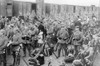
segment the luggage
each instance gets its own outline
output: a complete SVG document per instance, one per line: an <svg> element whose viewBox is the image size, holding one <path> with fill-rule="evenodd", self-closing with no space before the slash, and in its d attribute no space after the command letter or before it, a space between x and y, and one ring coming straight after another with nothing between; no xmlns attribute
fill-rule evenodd
<svg viewBox="0 0 100 66"><path fill-rule="evenodd" d="M71 54L69 54L65 59L64 61L67 63L72 63L74 60L74 56Z"/></svg>
<svg viewBox="0 0 100 66"><path fill-rule="evenodd" d="M44 64L45 63L44 56L45 55L41 54L37 57L37 60L35 59L29 59L29 64L31 65L38 66L38 65L37 61L38 61L40 66Z"/></svg>
<svg viewBox="0 0 100 66"><path fill-rule="evenodd" d="M1 37L0 35L0 50L1 50L7 46L8 42L8 41L7 37L3 36L5 37Z"/></svg>
<svg viewBox="0 0 100 66"><path fill-rule="evenodd" d="M82 62L79 60L74 60L72 64L74 66L83 66Z"/></svg>
<svg viewBox="0 0 100 66"><path fill-rule="evenodd" d="M43 54L40 54L37 59L38 60L40 65L43 65L45 63L44 56Z"/></svg>

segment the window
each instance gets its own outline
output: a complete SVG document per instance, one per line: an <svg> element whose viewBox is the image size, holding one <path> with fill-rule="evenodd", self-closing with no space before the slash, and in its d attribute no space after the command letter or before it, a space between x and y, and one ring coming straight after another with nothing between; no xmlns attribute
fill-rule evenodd
<svg viewBox="0 0 100 66"><path fill-rule="evenodd" d="M73 8L73 12L74 14L76 10L76 6L74 6Z"/></svg>
<svg viewBox="0 0 100 66"><path fill-rule="evenodd" d="M57 12L60 13L61 7L62 6L58 5L58 9Z"/></svg>
<svg viewBox="0 0 100 66"><path fill-rule="evenodd" d="M50 14L50 8L49 4L46 4L45 8L45 12L46 14Z"/></svg>
<svg viewBox="0 0 100 66"><path fill-rule="evenodd" d="M7 5L12 5L12 3L7 3Z"/></svg>
<svg viewBox="0 0 100 66"><path fill-rule="evenodd" d="M83 6L84 12L86 10L85 6L84 8Z"/></svg>

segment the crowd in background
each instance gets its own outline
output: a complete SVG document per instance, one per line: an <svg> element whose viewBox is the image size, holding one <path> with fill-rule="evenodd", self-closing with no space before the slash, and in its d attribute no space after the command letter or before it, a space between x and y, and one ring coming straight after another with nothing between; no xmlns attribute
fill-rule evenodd
<svg viewBox="0 0 100 66"><path fill-rule="evenodd" d="M58 37L61 36L62 38L61 34L65 32L66 33L67 33L65 30L64 32L62 28L66 29L69 28L73 30L71 31L74 31L76 27L76 31L77 29L76 25L77 26L78 25L79 30L78 34L81 34L82 36L83 39L84 37L84 41L83 43L87 45L91 46L91 44L95 44L92 42L99 42L99 35L100 31L99 33L100 27L99 29L100 25L99 27L100 22L99 24L100 21L98 21L96 16L94 14L90 16L85 15L85 16L80 15L76 16L73 14L67 15L66 13L66 17L56 16L58 15L54 16L49 16L47 15L43 16L39 16L34 13L34 14L25 15L25 16L12 17L6 18L8 17L1 17L0 20L0 45L1 47L0 50L3 50L1 49L10 41L15 44L22 43L26 44L25 43L24 39L23 41L22 38L24 36L30 36L30 37L34 36L33 40L36 40L38 35L40 35L41 38L41 31L43 31L44 35L42 38L43 40L43 42L41 41L40 40L40 45L38 46L41 46L41 42L42 43L47 39L44 39L49 35L54 33L57 36L57 39L61 40ZM28 45L28 46L25 45L24 48L24 52L26 48L25 47L28 47L30 57L31 55L30 53L33 51L29 48L32 47ZM64 49L65 44L64 46L62 46ZM65 38L65 36L62 37ZM4 46L1 46L3 44ZM90 52L92 51L90 50L89 50ZM72 32L74 33L76 32L74 32ZM57 48L57 45L56 46ZM77 34L77 32L76 33Z"/></svg>

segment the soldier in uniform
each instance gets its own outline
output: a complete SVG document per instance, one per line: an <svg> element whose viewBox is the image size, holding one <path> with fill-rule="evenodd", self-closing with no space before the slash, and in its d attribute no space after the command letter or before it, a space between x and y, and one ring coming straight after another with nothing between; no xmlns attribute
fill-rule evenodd
<svg viewBox="0 0 100 66"><path fill-rule="evenodd" d="M6 48L9 41L7 37L5 35L5 30L4 29L0 30L0 66L2 61L4 64L3 66L6 66Z"/></svg>
<svg viewBox="0 0 100 66"><path fill-rule="evenodd" d="M32 32L27 26L27 30L26 28L23 33L24 33L22 37L23 41L24 39L23 45L24 57L25 57L27 53L26 52L26 48L28 50L29 54L29 56L31 56L30 52L31 54L31 47L32 49L31 44L31 36Z"/></svg>
<svg viewBox="0 0 100 66"><path fill-rule="evenodd" d="M59 45L58 52L58 57L60 57L61 50L64 49L65 53L65 55L67 55L66 52L66 44L68 44L67 41L69 36L68 31L66 28L62 28L58 31L57 35L58 39L58 47Z"/></svg>
<svg viewBox="0 0 100 66"><path fill-rule="evenodd" d="M83 39L83 35L81 31L80 32L80 27L81 26L77 25L76 24L75 29L73 32L73 43L75 46L75 50L76 52L75 57L77 55L79 50L81 47Z"/></svg>

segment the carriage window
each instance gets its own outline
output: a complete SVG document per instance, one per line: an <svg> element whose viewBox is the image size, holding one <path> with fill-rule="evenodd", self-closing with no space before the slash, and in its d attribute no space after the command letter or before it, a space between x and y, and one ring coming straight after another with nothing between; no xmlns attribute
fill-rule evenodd
<svg viewBox="0 0 100 66"><path fill-rule="evenodd" d="M73 8L73 13L75 13L76 7L75 5Z"/></svg>
<svg viewBox="0 0 100 66"><path fill-rule="evenodd" d="M50 14L50 6L47 4L46 3L45 10L46 14Z"/></svg>
<svg viewBox="0 0 100 66"><path fill-rule="evenodd" d="M84 12L86 10L85 6L84 8Z"/></svg>
<svg viewBox="0 0 100 66"><path fill-rule="evenodd" d="M33 11L34 10L36 13L36 6L37 6L34 2L31 7Z"/></svg>
<svg viewBox="0 0 100 66"><path fill-rule="evenodd" d="M12 3L7 3L7 5L12 5Z"/></svg>
<svg viewBox="0 0 100 66"><path fill-rule="evenodd" d="M58 9L57 12L60 13L61 7L62 6L58 5Z"/></svg>

